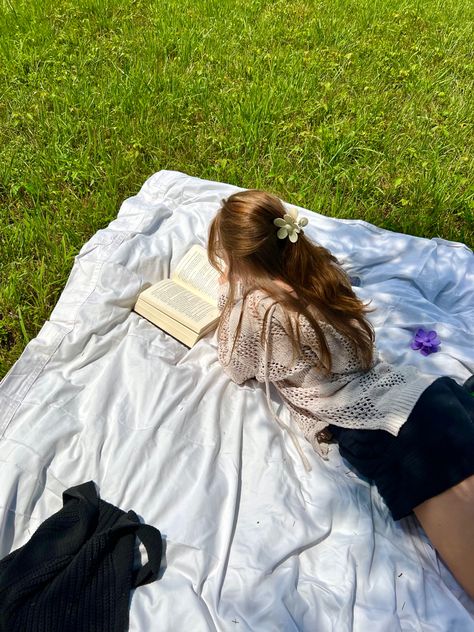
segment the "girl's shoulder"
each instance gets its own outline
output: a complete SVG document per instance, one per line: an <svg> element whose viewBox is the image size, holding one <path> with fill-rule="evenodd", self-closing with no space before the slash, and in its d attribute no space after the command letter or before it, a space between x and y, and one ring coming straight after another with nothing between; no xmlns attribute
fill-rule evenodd
<svg viewBox="0 0 474 632"><path fill-rule="evenodd" d="M285 321L285 311L279 303L265 291L259 288L252 288L248 289L242 288L242 292L237 292L233 303L231 306L231 315L242 315L247 325L253 329L260 329L263 325L268 313L271 309L271 323Z"/></svg>
<svg viewBox="0 0 474 632"><path fill-rule="evenodd" d="M239 312L243 311L249 321L253 321L255 325L262 324L267 314L271 311L271 319L272 323L285 329L294 331L298 329L304 340L307 336L311 340L314 336L314 329L310 322L304 314L288 308L277 301L274 297L270 295L264 290L258 287L252 288L239 287L233 307L233 309ZM306 307L326 334L337 334L336 330L325 320L316 307L312 306Z"/></svg>
<svg viewBox="0 0 474 632"><path fill-rule="evenodd" d="M265 311L274 305L276 306L276 309L283 310L283 309L279 302L265 291L259 288L253 288L245 293L245 303L250 307L257 308L260 313Z"/></svg>
<svg viewBox="0 0 474 632"><path fill-rule="evenodd" d="M301 343L313 345L315 338L315 330L310 321L304 313L288 309L277 302L263 290L255 289L248 294L248 308L259 321L262 321L266 313L274 304L275 308L272 311L272 323L281 326L286 330L299 331ZM342 340L344 337L324 317L314 305L307 306L307 309L318 325L326 337L333 337Z"/></svg>
<svg viewBox="0 0 474 632"><path fill-rule="evenodd" d="M296 311L288 309L265 291L259 288L256 288L249 291L245 298L243 309L251 320L262 325L265 319L271 318L271 324L278 329L284 329L286 332L293 331L301 326L301 318Z"/></svg>

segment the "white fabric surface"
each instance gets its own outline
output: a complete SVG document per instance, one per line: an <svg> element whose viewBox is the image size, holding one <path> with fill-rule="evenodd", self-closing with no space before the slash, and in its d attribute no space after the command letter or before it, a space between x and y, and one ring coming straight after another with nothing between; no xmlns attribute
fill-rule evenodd
<svg viewBox="0 0 474 632"><path fill-rule="evenodd" d="M436 555L413 517L394 523L375 488L355 476L332 445L328 463L321 460L298 433L313 470L307 474L290 439L270 417L263 387L254 380L240 387L230 382L218 365L215 332L189 350L131 311L139 291L169 274L192 243L206 244L208 225L222 198L239 189L231 185L203 180L175 171L160 171L147 180L138 194L124 202L117 217L106 229L98 231L78 254L67 285L51 316L0 385L0 558L25 543L43 520L61 508L63 490L91 479L97 483L102 498L126 510L133 509L146 521L160 529L166 541L161 580L134 591L130 616L130 631L338 631L474 631L474 606ZM361 221L337 220L300 209L311 220L306 233L333 251L350 274L361 276L360 298L371 299L378 310L370 316L376 329L378 350L387 362L415 364L428 373L445 374L463 382L474 370L474 256L465 245L437 239L428 240L386 231ZM408 346L417 327L436 328L443 343L439 352L426 358Z"/></svg>

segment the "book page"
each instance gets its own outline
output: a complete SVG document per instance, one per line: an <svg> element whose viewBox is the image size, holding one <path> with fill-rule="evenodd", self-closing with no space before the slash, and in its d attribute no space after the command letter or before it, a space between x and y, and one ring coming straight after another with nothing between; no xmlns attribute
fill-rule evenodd
<svg viewBox="0 0 474 632"><path fill-rule="evenodd" d="M176 283L182 283L194 291L204 299L210 301L216 306L219 292L219 285L218 280L219 276L219 272L212 267L208 261L206 249L199 245L194 245L181 260L176 268L172 278Z"/></svg>
<svg viewBox="0 0 474 632"><path fill-rule="evenodd" d="M196 331L200 331L200 329L214 319L219 317L219 312L215 306L208 302L200 298L184 287L175 283L171 280L165 280L159 283L157 287L149 288L146 292L142 294L142 299L156 305L181 322Z"/></svg>
<svg viewBox="0 0 474 632"><path fill-rule="evenodd" d="M135 306L134 310L139 314L167 333L186 345L192 347L198 339L201 334L187 327L164 312L143 301L138 301ZM208 328L204 328L204 331Z"/></svg>

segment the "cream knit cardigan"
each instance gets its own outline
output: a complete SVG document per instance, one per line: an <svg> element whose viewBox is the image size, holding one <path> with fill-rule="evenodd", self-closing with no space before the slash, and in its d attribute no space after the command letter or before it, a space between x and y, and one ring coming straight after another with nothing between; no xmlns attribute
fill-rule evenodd
<svg viewBox="0 0 474 632"><path fill-rule="evenodd" d="M268 404L272 415L280 425L288 431L300 455L307 470L311 469L293 431L272 410L269 392L269 382L273 383L289 410L292 418L300 427L305 437L324 459L327 452L327 445L319 440L318 434L330 424L353 429L382 429L396 436L421 394L438 377L420 373L415 366L393 366L382 361L374 348L374 360L370 370L363 370L360 362L349 341L329 324L318 319L326 337L332 360L332 371L328 376L320 371L319 348L316 335L308 320L301 315L298 320L301 339L301 350L298 357L294 357L291 341L287 332L288 324L283 309L261 290L252 290L243 302L242 289L231 309L221 316L218 344L218 357L226 374L239 385L253 377L265 384ZM227 302L228 284L220 286L218 305L221 312ZM234 338L242 309L241 331L231 355ZM270 309L263 344L261 340L264 315ZM296 315L291 315L292 322L296 323Z"/></svg>

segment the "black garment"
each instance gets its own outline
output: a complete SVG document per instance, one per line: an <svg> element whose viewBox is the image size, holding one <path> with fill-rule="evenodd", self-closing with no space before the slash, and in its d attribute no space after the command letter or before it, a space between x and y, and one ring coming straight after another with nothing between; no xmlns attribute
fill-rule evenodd
<svg viewBox="0 0 474 632"><path fill-rule="evenodd" d="M441 377L434 381L420 396L408 418L396 436L382 430L352 430L330 425L331 433L338 442L341 455L364 477L375 484L389 508L394 519L398 520L410 514L417 505L434 496L439 494L474 474L474 399L467 390L449 377Z"/></svg>
<svg viewBox="0 0 474 632"><path fill-rule="evenodd" d="M159 572L162 549L161 533L156 528L139 522L138 516L132 511L126 512L98 498L94 483L90 481L66 490L63 494L63 508L43 522L25 545L11 553L0 561L0 632L125 632L129 625L129 601L131 589L155 580ZM133 573L135 539L136 535L146 547L149 562Z"/></svg>
<svg viewBox="0 0 474 632"><path fill-rule="evenodd" d="M465 389L467 389L469 393L473 396L474 396L474 374L473 374L465 381L463 385Z"/></svg>

